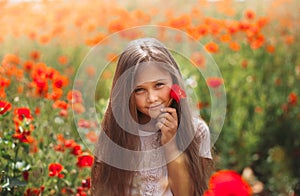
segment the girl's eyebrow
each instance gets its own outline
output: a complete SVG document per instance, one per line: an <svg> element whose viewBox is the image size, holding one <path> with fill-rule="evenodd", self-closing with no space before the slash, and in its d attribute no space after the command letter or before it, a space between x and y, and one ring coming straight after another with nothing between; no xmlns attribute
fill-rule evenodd
<svg viewBox="0 0 300 196"><path fill-rule="evenodd" d="M168 79L159 79L157 80L151 81L142 83L136 86L136 87L140 87L142 85L146 83L154 83L166 81Z"/></svg>

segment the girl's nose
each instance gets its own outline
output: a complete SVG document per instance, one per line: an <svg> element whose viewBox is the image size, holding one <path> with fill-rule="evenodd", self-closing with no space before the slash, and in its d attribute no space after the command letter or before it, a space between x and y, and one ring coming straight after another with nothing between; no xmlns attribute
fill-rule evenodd
<svg viewBox="0 0 300 196"><path fill-rule="evenodd" d="M157 101L158 97L157 93L153 91L148 91L147 101L151 103Z"/></svg>

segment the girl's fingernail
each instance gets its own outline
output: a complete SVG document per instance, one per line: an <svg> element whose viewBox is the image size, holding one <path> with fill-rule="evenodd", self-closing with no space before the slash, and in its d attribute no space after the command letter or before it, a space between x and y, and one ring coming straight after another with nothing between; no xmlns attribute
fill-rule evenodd
<svg viewBox="0 0 300 196"><path fill-rule="evenodd" d="M161 108L160 111L163 112L164 112L164 108Z"/></svg>

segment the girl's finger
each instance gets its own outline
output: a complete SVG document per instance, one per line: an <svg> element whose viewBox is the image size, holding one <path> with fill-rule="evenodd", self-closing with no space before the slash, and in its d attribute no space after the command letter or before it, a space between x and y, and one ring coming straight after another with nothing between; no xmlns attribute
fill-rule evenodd
<svg viewBox="0 0 300 196"><path fill-rule="evenodd" d="M159 118L158 121L159 122L165 127L171 130L177 130L177 121L173 120L173 117L171 117L172 119L171 121L165 118Z"/></svg>
<svg viewBox="0 0 300 196"><path fill-rule="evenodd" d="M170 121L167 120L169 119L163 118L159 118L158 121L159 122L168 127L169 124L170 126Z"/></svg>
<svg viewBox="0 0 300 196"><path fill-rule="evenodd" d="M170 121L174 121L175 120L176 122L177 119L174 119L174 118L170 113L166 112L163 113L158 116L158 119L164 119L164 118Z"/></svg>
<svg viewBox="0 0 300 196"><path fill-rule="evenodd" d="M166 120L163 122L164 126L165 126L171 129L175 129L176 127L176 123L175 125L174 121L171 121L171 122L167 120Z"/></svg>
<svg viewBox="0 0 300 196"><path fill-rule="evenodd" d="M166 112L171 114L174 119L177 119L177 112L175 108L167 107L164 108L163 109L162 107L161 112L165 112L164 113Z"/></svg>
<svg viewBox="0 0 300 196"><path fill-rule="evenodd" d="M159 120L156 124L156 128L159 129L160 129L165 125L161 122Z"/></svg>

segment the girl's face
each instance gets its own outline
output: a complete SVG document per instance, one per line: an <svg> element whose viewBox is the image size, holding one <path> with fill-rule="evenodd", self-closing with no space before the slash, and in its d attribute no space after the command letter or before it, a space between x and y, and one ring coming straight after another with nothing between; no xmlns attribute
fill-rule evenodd
<svg viewBox="0 0 300 196"><path fill-rule="evenodd" d="M139 120L142 122L148 120L151 118L157 118L160 113L161 113L160 109L166 107L170 99L170 92L172 84L172 79L170 73L163 69L158 66L160 65L146 65L141 68L137 73L135 80L134 96L137 109L142 115Z"/></svg>

